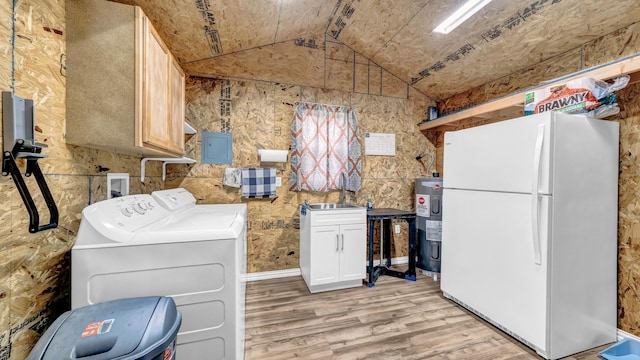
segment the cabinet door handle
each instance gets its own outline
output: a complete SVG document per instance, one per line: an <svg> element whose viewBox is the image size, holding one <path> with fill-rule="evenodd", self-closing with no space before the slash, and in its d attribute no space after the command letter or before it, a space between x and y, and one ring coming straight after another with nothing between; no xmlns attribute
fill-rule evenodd
<svg viewBox="0 0 640 360"><path fill-rule="evenodd" d="M339 234L336 234L336 251L339 251Z"/></svg>
<svg viewBox="0 0 640 360"><path fill-rule="evenodd" d="M340 250L344 251L344 234L340 235L342 236L342 249Z"/></svg>

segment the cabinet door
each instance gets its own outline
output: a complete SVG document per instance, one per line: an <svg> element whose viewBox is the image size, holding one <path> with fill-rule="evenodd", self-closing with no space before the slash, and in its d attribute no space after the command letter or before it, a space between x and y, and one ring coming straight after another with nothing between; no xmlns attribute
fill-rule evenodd
<svg viewBox="0 0 640 360"><path fill-rule="evenodd" d="M310 277L312 285L331 283L339 281L339 274L340 240L340 226L337 225L333 226L317 226L311 228L311 241L310 251L311 255L310 264Z"/></svg>
<svg viewBox="0 0 640 360"><path fill-rule="evenodd" d="M169 62L170 56L168 50L147 18L143 17L144 25L143 29L144 33L144 72L142 124L142 138L144 145L164 149L169 149L170 128L169 127Z"/></svg>
<svg viewBox="0 0 640 360"><path fill-rule="evenodd" d="M341 256L340 257L340 281L360 279L365 278L366 266L366 228L365 224L355 224L351 225L340 225L341 232L340 247Z"/></svg>
<svg viewBox="0 0 640 360"><path fill-rule="evenodd" d="M169 71L170 79L170 91L169 95L170 99L170 117L169 124L170 128L169 141L168 145L171 150L180 153L184 153L184 125L185 103L185 76L181 68L170 54L170 67Z"/></svg>

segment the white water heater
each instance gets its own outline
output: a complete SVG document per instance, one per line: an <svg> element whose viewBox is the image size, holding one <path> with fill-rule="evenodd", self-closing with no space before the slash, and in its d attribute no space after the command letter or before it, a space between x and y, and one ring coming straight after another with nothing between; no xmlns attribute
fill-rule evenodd
<svg viewBox="0 0 640 360"><path fill-rule="evenodd" d="M442 188L443 180L434 173L434 177L425 177L417 178L415 184L415 201L416 217L418 236L418 244L417 249L418 256L417 267L428 272L435 273L440 273L441 263L442 220Z"/></svg>

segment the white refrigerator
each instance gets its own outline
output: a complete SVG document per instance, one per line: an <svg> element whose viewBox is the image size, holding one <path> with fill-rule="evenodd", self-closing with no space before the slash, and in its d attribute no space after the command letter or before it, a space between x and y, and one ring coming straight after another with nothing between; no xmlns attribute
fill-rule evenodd
<svg viewBox="0 0 640 360"><path fill-rule="evenodd" d="M444 296L455 301L532 348L546 359L557 359L598 346L616 341L617 317L617 258L618 162L619 123L551 112L445 133L444 139L444 163L441 286Z"/></svg>

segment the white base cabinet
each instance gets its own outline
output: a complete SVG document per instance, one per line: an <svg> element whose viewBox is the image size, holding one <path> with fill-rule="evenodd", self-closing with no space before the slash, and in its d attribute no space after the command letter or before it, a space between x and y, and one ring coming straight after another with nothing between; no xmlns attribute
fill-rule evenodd
<svg viewBox="0 0 640 360"><path fill-rule="evenodd" d="M301 215L300 230L300 265L301 273L311 293L361 286L366 274L366 208L350 208L348 209L322 210L307 210L305 215Z"/></svg>

